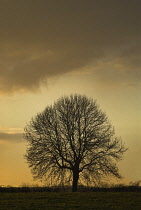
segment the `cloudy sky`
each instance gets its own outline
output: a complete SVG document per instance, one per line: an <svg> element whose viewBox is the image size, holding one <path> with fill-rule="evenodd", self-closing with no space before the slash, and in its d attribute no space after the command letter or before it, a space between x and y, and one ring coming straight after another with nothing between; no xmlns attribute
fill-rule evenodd
<svg viewBox="0 0 141 210"><path fill-rule="evenodd" d="M12 185L17 186L23 183L33 183L29 168L22 157L25 152L26 144L22 137L23 129L25 126L36 113L43 110L48 105L52 103L62 95L73 93L81 93L96 99L100 105L102 110L106 112L116 131L117 136L121 136L126 145L129 149L125 156L124 160L119 164L120 171L127 181L136 181L141 179L141 166L140 161L141 157L140 153L141 147L141 95L140 97L141 86L141 0L135 0L66 0L0 0L0 107L0 185Z"/></svg>

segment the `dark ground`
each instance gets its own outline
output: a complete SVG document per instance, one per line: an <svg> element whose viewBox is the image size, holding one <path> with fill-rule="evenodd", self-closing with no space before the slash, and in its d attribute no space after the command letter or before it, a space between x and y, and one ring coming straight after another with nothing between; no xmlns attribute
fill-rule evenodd
<svg viewBox="0 0 141 210"><path fill-rule="evenodd" d="M141 192L78 192L74 193L68 192L0 192L0 210L39 210L39 209L43 210L48 209L46 210L59 209L81 209L85 210L90 209L97 209L95 210L104 209L129 209L133 210L137 209L141 210Z"/></svg>

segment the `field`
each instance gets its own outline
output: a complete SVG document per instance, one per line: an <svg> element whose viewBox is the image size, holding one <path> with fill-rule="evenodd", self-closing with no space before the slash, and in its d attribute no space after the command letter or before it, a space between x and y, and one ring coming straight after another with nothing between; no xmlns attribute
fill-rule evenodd
<svg viewBox="0 0 141 210"><path fill-rule="evenodd" d="M78 192L74 193L68 192L20 192L22 193L16 192L0 192L0 210L43 210L48 209L46 210L59 209L94 209L129 209L141 209L141 192Z"/></svg>

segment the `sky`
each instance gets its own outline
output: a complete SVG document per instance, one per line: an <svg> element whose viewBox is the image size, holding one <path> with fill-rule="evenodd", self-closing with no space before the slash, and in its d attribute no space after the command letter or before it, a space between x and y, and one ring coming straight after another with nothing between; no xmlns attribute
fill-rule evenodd
<svg viewBox="0 0 141 210"><path fill-rule="evenodd" d="M115 128L116 136L121 137L128 150L124 156L124 158L118 165L125 182L136 181L141 180L141 108L141 31L141 0L135 0L50 0L0 0L0 185L9 186L19 186L24 183L35 184L32 177L26 161L23 157L26 151L27 142L23 138L23 130L27 123L39 112L43 111L45 107L53 103L59 98L64 95L75 93L85 94L89 97L96 99L102 110L105 111L110 121Z"/></svg>

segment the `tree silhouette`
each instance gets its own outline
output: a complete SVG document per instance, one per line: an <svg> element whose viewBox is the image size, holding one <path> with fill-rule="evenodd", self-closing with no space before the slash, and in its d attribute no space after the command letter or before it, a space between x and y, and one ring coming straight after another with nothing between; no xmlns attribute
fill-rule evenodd
<svg viewBox="0 0 141 210"><path fill-rule="evenodd" d="M123 154L126 150L120 139L114 136L115 134L114 129L110 123L105 113L101 111L96 101L83 95L79 95L75 94L75 95L66 96L59 99L54 105L46 107L44 111L36 115L25 128L24 138L28 141L28 145L25 157L26 158L34 178L39 179L46 179L54 181L54 183L58 181L66 184L67 181L72 183L72 191L77 191L78 180L89 182L98 182L105 177L110 176L121 178L116 163L122 158Z"/></svg>

